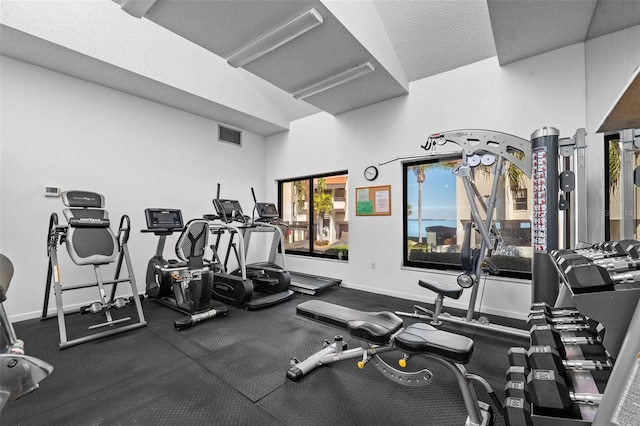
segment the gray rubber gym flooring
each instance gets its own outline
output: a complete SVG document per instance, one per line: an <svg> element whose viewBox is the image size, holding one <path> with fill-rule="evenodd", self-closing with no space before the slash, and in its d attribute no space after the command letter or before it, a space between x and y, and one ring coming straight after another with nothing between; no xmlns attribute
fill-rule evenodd
<svg viewBox="0 0 640 426"><path fill-rule="evenodd" d="M411 311L414 304L410 301L336 287L314 296L298 294L285 303L258 311L246 311L231 307L228 317L216 318L179 332L172 325L181 314L149 300L142 302L148 327L62 350L58 349L59 340L56 320L32 320L14 324L18 336L25 341L27 354L46 360L55 367L53 374L41 382L40 389L6 406L0 417L1 425L319 425L331 424L368 425L463 425L467 416L457 383L444 368L421 357L411 358L408 369L427 367L435 374L434 382L424 387L404 387L385 378L371 365L359 370L354 359L319 368L297 384L285 378L292 356L302 360L321 348L324 340L347 332L295 315L296 305L310 299L318 299L366 311ZM444 325L444 329L465 334L475 340L475 350L467 369L489 381L502 401L504 397L505 372L508 366L507 351L510 346L521 346L528 342L513 337L460 326ZM70 333L81 333L93 318L74 314L67 316ZM485 391L475 385L479 399L492 404ZM400 354L393 352L383 356L395 365ZM360 346L360 342L345 335L350 348ZM496 425L504 425L504 420L494 407ZM507 321L507 325L526 326L521 322Z"/></svg>

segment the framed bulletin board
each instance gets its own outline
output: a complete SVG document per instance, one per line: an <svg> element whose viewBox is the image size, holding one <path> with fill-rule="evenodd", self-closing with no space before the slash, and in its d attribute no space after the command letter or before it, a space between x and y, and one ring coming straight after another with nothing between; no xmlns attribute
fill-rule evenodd
<svg viewBox="0 0 640 426"><path fill-rule="evenodd" d="M391 185L386 185L384 186L377 186L356 188L356 216L386 216L391 215Z"/></svg>

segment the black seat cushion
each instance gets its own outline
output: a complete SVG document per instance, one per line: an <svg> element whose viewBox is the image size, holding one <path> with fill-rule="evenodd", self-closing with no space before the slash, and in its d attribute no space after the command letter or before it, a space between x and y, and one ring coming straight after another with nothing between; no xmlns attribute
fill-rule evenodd
<svg viewBox="0 0 640 426"><path fill-rule="evenodd" d="M423 287L433 291L443 296L452 298L457 300L462 294L463 290L460 286L442 283L436 281L426 280L419 280L419 286Z"/></svg>
<svg viewBox="0 0 640 426"><path fill-rule="evenodd" d="M347 322L347 328L351 336L376 344L382 345L388 343L391 335L397 331L402 326L402 320L394 314L390 312L383 311L376 313L367 313L367 319L352 320Z"/></svg>
<svg viewBox="0 0 640 426"><path fill-rule="evenodd" d="M339 327L348 330L352 336L375 344L385 344L389 342L391 336L401 328L403 324L403 320L393 313L384 311L380 312L365 312L317 300L310 300L297 306L297 314L303 316Z"/></svg>
<svg viewBox="0 0 640 426"><path fill-rule="evenodd" d="M395 347L408 354L430 354L449 361L456 363L464 364L468 363L472 354L474 344L473 340L467 337L437 329L430 325L423 323L414 323L406 328L395 337Z"/></svg>

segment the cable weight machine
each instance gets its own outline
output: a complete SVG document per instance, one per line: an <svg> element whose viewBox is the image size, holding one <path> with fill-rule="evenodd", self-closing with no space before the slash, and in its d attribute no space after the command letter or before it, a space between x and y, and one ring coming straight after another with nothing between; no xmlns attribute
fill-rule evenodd
<svg viewBox="0 0 640 426"><path fill-rule="evenodd" d="M422 148L432 155L436 154L437 147L450 143L458 145L462 152L462 163L452 171L461 180L470 209L471 220L466 224L460 256L462 272L456 279L458 287L426 279L420 280L419 285L437 293L433 312L418 305L414 306L414 313L395 312L400 315L432 320L433 325L440 325L442 320L501 332L525 338L529 337L528 331L490 323L486 317L475 318L475 309L481 277L486 274L498 274L499 270L491 261L491 255L503 241L495 220L501 176L506 172L508 162L532 180L533 192L533 216L532 237L533 241L532 272L532 302L543 301L553 305L558 294L558 276L548 276L555 271L551 264L547 266L549 252L558 247L559 210L568 208L568 202L563 194L572 190L576 180L570 169L558 174L558 155L564 156L573 151L574 140L564 140L558 145L558 130L553 128L543 128L533 133L531 141L509 134L485 130L458 130L431 134ZM458 299L466 287L472 289L465 318L442 313L444 297ZM475 176L478 166L491 167L493 179L490 186L490 194L486 197L481 194L475 182ZM472 236L474 229L479 235L479 245L474 244ZM559 187L565 192L559 195Z"/></svg>

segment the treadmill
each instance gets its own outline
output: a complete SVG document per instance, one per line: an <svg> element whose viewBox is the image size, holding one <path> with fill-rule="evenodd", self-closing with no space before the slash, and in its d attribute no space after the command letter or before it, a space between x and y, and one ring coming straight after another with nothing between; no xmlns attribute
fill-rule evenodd
<svg viewBox="0 0 640 426"><path fill-rule="evenodd" d="M282 267L289 272L291 280L289 288L295 292L312 295L316 294L333 286L341 285L341 279L315 275L292 271L286 268L285 258L286 254L283 239L277 242L275 237L270 251L268 263L275 264L275 259L279 245L282 252ZM278 228L282 231L281 235L288 235L288 223L280 219L278 209L274 203L258 202L256 200L255 194L252 187L252 192L255 204L255 210L258 216L254 221L257 224L267 224Z"/></svg>

